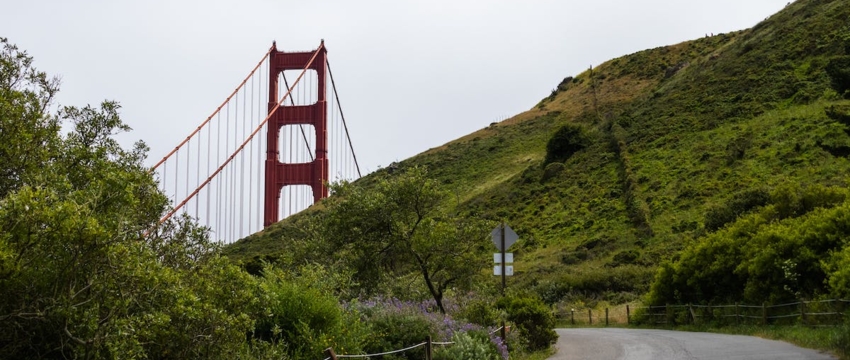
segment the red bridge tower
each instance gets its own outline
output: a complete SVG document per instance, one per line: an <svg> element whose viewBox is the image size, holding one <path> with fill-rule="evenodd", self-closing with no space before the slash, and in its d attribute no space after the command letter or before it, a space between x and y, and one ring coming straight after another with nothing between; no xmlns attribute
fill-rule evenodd
<svg viewBox="0 0 850 360"><path fill-rule="evenodd" d="M317 50L309 52L280 52L274 44L269 57L269 112L274 112L269 119L267 130L267 155L265 169L265 195L264 224L265 228L279 220L279 206L282 187L290 185L307 185L311 187L315 203L329 195L327 187L329 167L327 156L327 114L326 91L326 51L323 41ZM301 70L306 69L316 71L317 79L317 102L310 105L287 106L283 104L275 111L280 96L278 89L278 81L280 73L286 70ZM279 158L279 136L281 128L286 125L301 125L313 125L315 132L315 152L312 163L282 163Z"/></svg>

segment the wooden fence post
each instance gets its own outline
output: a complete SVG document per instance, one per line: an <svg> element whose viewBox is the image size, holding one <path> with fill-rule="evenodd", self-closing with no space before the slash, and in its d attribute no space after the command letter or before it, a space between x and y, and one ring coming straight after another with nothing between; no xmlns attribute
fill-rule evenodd
<svg viewBox="0 0 850 360"><path fill-rule="evenodd" d="M695 309L691 308L691 303L688 303L688 312L686 318L688 320L688 324L689 324L693 325L696 321L696 318L694 318L694 310Z"/></svg>
<svg viewBox="0 0 850 360"><path fill-rule="evenodd" d="M332 360L337 360L337 357L334 351L331 347L330 347L325 350L325 356L326 356Z"/></svg>
<svg viewBox="0 0 850 360"><path fill-rule="evenodd" d="M607 327L609 324L609 308L606 307L605 310L605 326Z"/></svg>
<svg viewBox="0 0 850 360"><path fill-rule="evenodd" d="M739 305L736 301L735 306L735 315L736 325L740 325Z"/></svg>
<svg viewBox="0 0 850 360"><path fill-rule="evenodd" d="M588 312L589 324L592 325L592 313L590 308L588 308Z"/></svg>
<svg viewBox="0 0 850 360"><path fill-rule="evenodd" d="M763 302L762 309L762 325L767 325L767 309L766 302Z"/></svg>
<svg viewBox="0 0 850 360"><path fill-rule="evenodd" d="M627 325L630 325L630 309L628 304L626 305L627 319Z"/></svg>
<svg viewBox="0 0 850 360"><path fill-rule="evenodd" d="M800 308L801 316L803 323L803 325L808 325L808 323L806 315L806 304L804 299L801 299L800 302Z"/></svg>
<svg viewBox="0 0 850 360"><path fill-rule="evenodd" d="M425 352L425 360L432 360L432 339L430 335L428 335L426 339Z"/></svg>
<svg viewBox="0 0 850 360"><path fill-rule="evenodd" d="M574 325L575 325L574 312L576 311L573 309L571 309L571 324Z"/></svg>
<svg viewBox="0 0 850 360"><path fill-rule="evenodd" d="M665 307L665 324L668 325L672 325L673 322L671 320L671 309L669 305L669 303L666 303L664 309Z"/></svg>

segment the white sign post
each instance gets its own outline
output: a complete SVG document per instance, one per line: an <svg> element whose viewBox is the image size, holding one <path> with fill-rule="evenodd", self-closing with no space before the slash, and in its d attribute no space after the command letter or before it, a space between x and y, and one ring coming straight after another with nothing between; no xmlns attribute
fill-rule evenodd
<svg viewBox="0 0 850 360"><path fill-rule="evenodd" d="M518 240L518 236L510 227L503 223L491 231L492 240L499 252L494 254L494 261L497 265L494 266L494 276L501 276L502 284L502 297L505 293L506 283L506 276L513 276L514 267L506 265L508 263L513 263L513 253L506 253L506 250ZM505 339L506 334L504 320L501 325L501 338Z"/></svg>
<svg viewBox="0 0 850 360"><path fill-rule="evenodd" d="M506 276L513 276L513 266L508 266L507 263L513 263L513 253L506 253L506 250L512 246L518 239L518 235L507 225L503 223L491 231L491 237L494 244L500 252L495 254L494 255L494 263L499 264L494 267L494 275L502 277L502 293L504 294L506 283Z"/></svg>

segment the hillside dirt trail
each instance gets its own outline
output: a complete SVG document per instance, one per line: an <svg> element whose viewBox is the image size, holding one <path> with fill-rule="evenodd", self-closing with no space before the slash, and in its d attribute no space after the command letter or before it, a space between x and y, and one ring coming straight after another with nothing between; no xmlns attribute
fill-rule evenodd
<svg viewBox="0 0 850 360"><path fill-rule="evenodd" d="M559 336L556 353L548 360L579 360L583 359L604 360L671 360L675 359L724 360L732 359L777 360L833 360L838 358L815 350L801 348L784 342L749 336L647 329L637 329L593 328L591 329L555 329Z"/></svg>

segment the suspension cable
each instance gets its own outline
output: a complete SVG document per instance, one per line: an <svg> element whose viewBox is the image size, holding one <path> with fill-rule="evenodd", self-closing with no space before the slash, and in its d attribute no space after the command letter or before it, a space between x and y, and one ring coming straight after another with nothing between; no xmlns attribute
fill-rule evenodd
<svg viewBox="0 0 850 360"><path fill-rule="evenodd" d="M330 77L333 89L340 115L341 116L345 132L349 147L351 151L357 171L358 177L362 177L360 170L359 164L356 157L350 137L347 125L341 105L336 87L329 62L326 57L326 63Z"/></svg>

